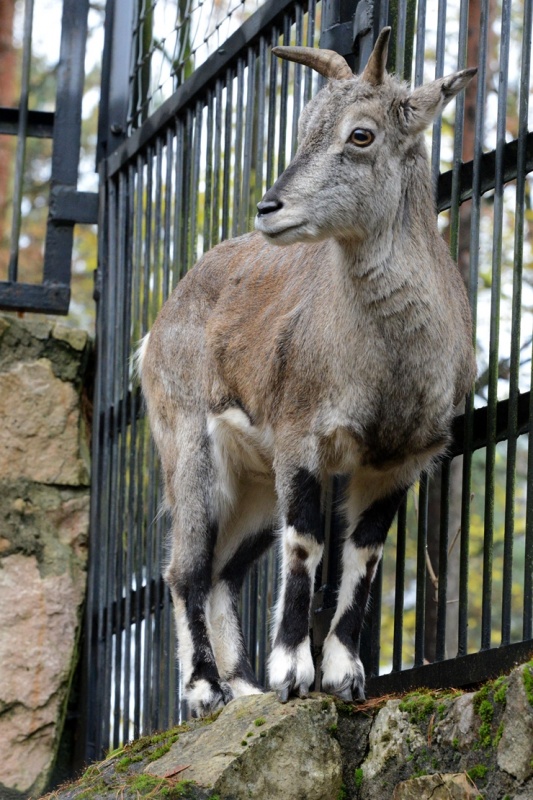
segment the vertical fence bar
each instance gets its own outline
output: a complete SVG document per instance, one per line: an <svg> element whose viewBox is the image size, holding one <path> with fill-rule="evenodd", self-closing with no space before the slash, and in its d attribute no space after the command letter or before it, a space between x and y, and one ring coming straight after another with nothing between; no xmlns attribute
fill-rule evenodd
<svg viewBox="0 0 533 800"><path fill-rule="evenodd" d="M523 252L524 217L525 175L525 158L529 103L533 17L533 3L524 3L524 10L522 49L522 59L520 83L520 114L518 158L519 177L517 181L517 196L520 191L520 214L516 221L516 231L515 248ZM522 635L525 640L533 638L533 444L531 434L533 430L533 399L531 399L529 413L529 428L530 434L528 447L526 517L525 530L524 578L524 597ZM533 359L531 360L530 387L533 383Z"/></svg>
<svg viewBox="0 0 533 800"><path fill-rule="evenodd" d="M450 510L450 478L451 462L447 461L442 464L441 475L441 497L439 550L439 566L437 596L438 609L437 614L436 649L435 653L437 661L443 661L446 655L446 632L448 589L447 581L448 573L449 514Z"/></svg>
<svg viewBox="0 0 533 800"><path fill-rule="evenodd" d="M407 521L407 500L405 499L400 506L397 517L397 535L395 581L394 621L393 630L393 648L392 671L400 671L402 667L403 634L404 612L405 574L406 541L407 535L406 523Z"/></svg>
<svg viewBox="0 0 533 800"><path fill-rule="evenodd" d="M484 136L488 51L489 15L488 0L484 0L481 4L479 24L479 59L477 81L474 149L469 256L469 296L472 319L474 347L476 344L478 284L479 274L479 251L482 195L481 188L483 144ZM465 400L465 421L461 515L460 566L458 624L458 656L466 655L468 648L468 594L472 477L472 455L474 412L474 392L472 391ZM478 20L472 20L472 24L476 24Z"/></svg>
<svg viewBox="0 0 533 800"><path fill-rule="evenodd" d="M447 0L439 0L438 4L437 27L436 55L435 64L435 78L439 78L443 76L446 44L446 22ZM431 159L432 173L435 183L440 170L441 133L442 129L442 113L435 118L432 131L432 144Z"/></svg>
<svg viewBox="0 0 533 800"><path fill-rule="evenodd" d="M213 220L211 243L213 246L219 242L221 233L220 224L220 200L222 188L221 177L222 143L222 105L223 87L222 82L219 78L215 85L215 120L214 145L213 210L212 216Z"/></svg>
<svg viewBox="0 0 533 800"><path fill-rule="evenodd" d="M429 497L428 486L428 477L425 472L420 479L418 505L418 526L416 584L416 617L415 640L415 652L414 667L421 666L424 662L425 607L426 601L426 562L428 519L428 501Z"/></svg>
<svg viewBox="0 0 533 800"><path fill-rule="evenodd" d="M504 189L503 161L506 131L506 108L508 79L511 0L503 0L502 5L501 32L501 44L499 66L497 135L496 152L496 180L494 200L493 255L490 325L487 436L485 490L485 522L483 568L483 589L481 635L481 649L488 649L491 644L493 564L495 467L496 461L496 440L499 367L500 314L503 222L504 202L503 197Z"/></svg>
<svg viewBox="0 0 533 800"><path fill-rule="evenodd" d="M18 264L19 244L21 225L21 208L22 204L27 132L31 58L32 52L32 39L34 4L34 0L25 0L24 11L21 83L15 161L14 180L12 192L12 218L8 272L8 280L16 282L18 274Z"/></svg>

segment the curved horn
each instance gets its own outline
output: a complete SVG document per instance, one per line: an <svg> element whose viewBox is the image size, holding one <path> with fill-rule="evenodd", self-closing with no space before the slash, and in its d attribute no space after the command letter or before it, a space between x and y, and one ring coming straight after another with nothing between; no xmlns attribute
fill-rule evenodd
<svg viewBox="0 0 533 800"><path fill-rule="evenodd" d="M275 55L281 58L299 63L310 67L325 77L340 80L346 80L354 77L353 73L345 59L340 55L334 51L325 49L324 50L308 47L284 46L277 46L271 49Z"/></svg>
<svg viewBox="0 0 533 800"><path fill-rule="evenodd" d="M381 30L372 52L361 76L362 79L375 86L380 85L383 81L386 68L386 64L388 52L388 47L391 31L391 27L386 27Z"/></svg>

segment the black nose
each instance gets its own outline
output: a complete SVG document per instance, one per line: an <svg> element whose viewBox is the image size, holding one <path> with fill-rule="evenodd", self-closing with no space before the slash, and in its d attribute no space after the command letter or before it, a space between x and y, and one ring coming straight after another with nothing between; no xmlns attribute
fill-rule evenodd
<svg viewBox="0 0 533 800"><path fill-rule="evenodd" d="M257 204L258 216L263 216L275 212L283 207L283 203L279 200L274 198L272 199L266 199L267 197L265 194L265 198Z"/></svg>

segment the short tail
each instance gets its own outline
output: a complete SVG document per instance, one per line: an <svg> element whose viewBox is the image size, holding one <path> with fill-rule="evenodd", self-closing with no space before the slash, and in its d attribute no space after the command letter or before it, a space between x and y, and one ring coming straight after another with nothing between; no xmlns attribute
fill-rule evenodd
<svg viewBox="0 0 533 800"><path fill-rule="evenodd" d="M141 340L137 348L132 357L132 361L133 365L134 374L139 380L142 376L142 372L143 364L148 344L150 334L148 332Z"/></svg>

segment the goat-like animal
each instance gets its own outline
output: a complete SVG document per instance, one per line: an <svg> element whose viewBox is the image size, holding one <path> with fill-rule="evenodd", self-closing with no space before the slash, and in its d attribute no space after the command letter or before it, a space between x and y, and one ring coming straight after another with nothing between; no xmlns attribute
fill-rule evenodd
<svg viewBox="0 0 533 800"><path fill-rule="evenodd" d="M331 51L288 47L274 48L277 56L307 64L331 80L303 110L299 125L299 147L292 162L258 204L255 232L221 244L202 257L167 300L140 352L142 380L152 431L161 459L167 504L172 516L172 551L165 577L172 592L178 635L178 649L187 700L195 713L207 713L237 695L260 692L246 652L237 611L238 596L247 568L280 534L281 584L274 617L268 681L283 702L292 694L306 696L315 676L309 637L310 607L316 570L323 553L321 505L329 476L342 475L345 483L342 570L337 606L322 652L323 689L347 699L364 696L364 671L357 651L365 607L387 533L407 488L446 450L454 409L472 385L475 373L469 306L462 281L436 226L432 184L422 132L447 103L469 82L477 70L462 71L411 91L385 70L390 29L383 29L363 74L354 77L344 58Z"/></svg>

